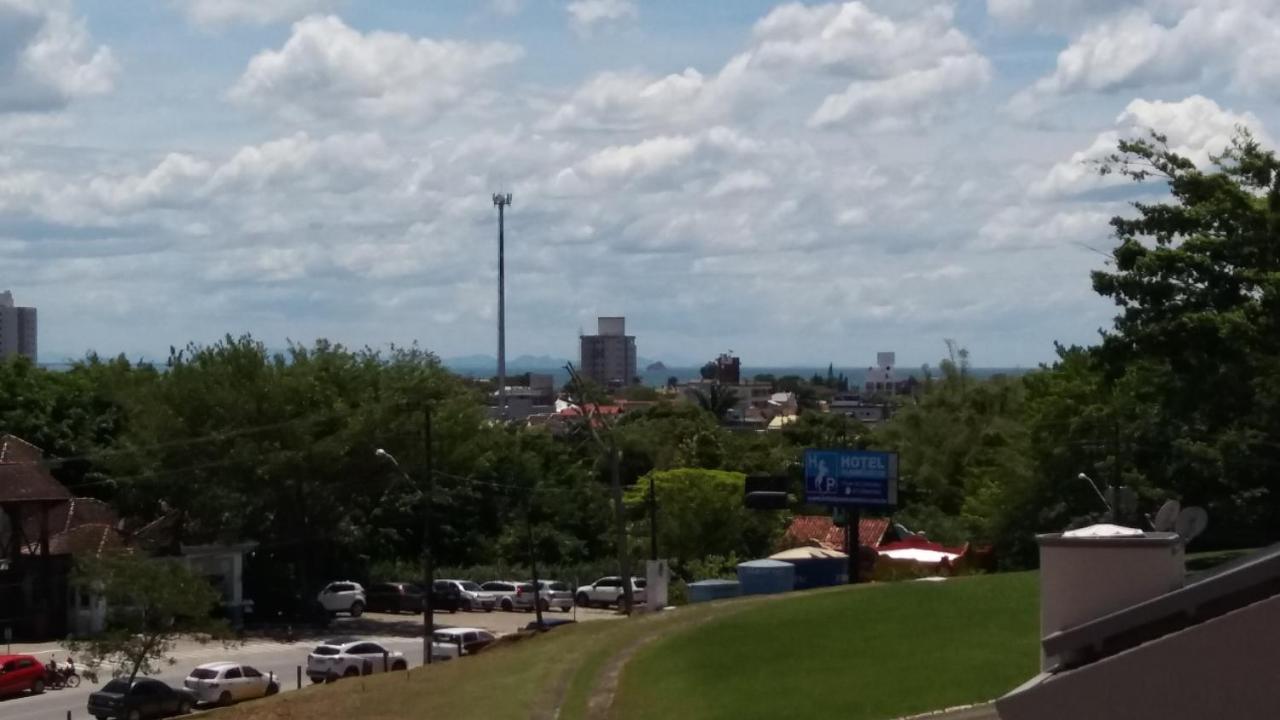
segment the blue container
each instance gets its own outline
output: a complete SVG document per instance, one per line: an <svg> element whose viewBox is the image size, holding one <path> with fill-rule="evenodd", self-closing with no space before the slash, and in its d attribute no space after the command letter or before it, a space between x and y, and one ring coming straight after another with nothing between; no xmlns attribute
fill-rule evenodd
<svg viewBox="0 0 1280 720"><path fill-rule="evenodd" d="M795 589L795 566L790 563L776 560L762 559L742 563L737 566L742 595L771 594L789 592Z"/></svg>
<svg viewBox="0 0 1280 720"><path fill-rule="evenodd" d="M740 595L740 589L739 582L732 580L712 579L691 583L687 585L689 603L696 603L736 597Z"/></svg>
<svg viewBox="0 0 1280 720"><path fill-rule="evenodd" d="M802 590L821 587L835 586L847 584L848 580L848 560L844 558L814 558L784 560L795 567L795 590Z"/></svg>

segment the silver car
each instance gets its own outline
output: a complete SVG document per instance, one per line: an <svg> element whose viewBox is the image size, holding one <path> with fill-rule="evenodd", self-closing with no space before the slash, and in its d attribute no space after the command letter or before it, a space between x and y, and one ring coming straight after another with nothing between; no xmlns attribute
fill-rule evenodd
<svg viewBox="0 0 1280 720"><path fill-rule="evenodd" d="M490 612L494 610L498 600L494 593L485 591L480 585L472 581L451 579L440 581L452 585L459 593L459 606L461 610L469 612L478 611Z"/></svg>
<svg viewBox="0 0 1280 720"><path fill-rule="evenodd" d="M570 586L563 582L552 580L539 580L539 591L541 608L545 611L552 609L557 609L563 612L570 612L574 606L575 602L574 592Z"/></svg>

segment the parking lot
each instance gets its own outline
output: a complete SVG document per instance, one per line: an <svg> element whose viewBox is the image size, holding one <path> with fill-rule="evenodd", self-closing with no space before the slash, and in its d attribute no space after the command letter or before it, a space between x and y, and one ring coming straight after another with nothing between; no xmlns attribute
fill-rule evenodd
<svg viewBox="0 0 1280 720"><path fill-rule="evenodd" d="M358 618L338 616L326 632L330 634L420 637L422 633L422 616L417 614L367 613ZM474 627L488 630L498 635L508 634L521 629L537 618L534 612L462 612L455 613L437 613L435 619L437 627ZM616 619L623 616L612 610L576 608L567 613L554 610L543 613L546 620L572 619L581 622Z"/></svg>

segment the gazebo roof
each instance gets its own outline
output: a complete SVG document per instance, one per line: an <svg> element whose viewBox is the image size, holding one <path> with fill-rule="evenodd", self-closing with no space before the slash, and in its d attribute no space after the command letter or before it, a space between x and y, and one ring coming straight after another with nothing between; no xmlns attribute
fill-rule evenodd
<svg viewBox="0 0 1280 720"><path fill-rule="evenodd" d="M65 501L72 499L71 493L53 477L44 461L43 452L38 448L14 436L6 434L0 436L0 503L43 503Z"/></svg>

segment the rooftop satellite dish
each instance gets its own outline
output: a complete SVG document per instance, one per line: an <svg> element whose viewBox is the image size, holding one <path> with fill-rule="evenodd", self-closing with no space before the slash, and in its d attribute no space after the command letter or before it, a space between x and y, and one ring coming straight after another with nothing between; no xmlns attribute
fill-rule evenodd
<svg viewBox="0 0 1280 720"><path fill-rule="evenodd" d="M1167 500L1160 508L1152 522L1152 527L1155 532L1168 532L1173 530L1178 520L1181 508L1180 503L1176 500Z"/></svg>
<svg viewBox="0 0 1280 720"><path fill-rule="evenodd" d="M1208 524L1208 514L1202 507L1194 506L1182 510L1175 524L1175 531L1182 539L1185 545L1204 532Z"/></svg>

